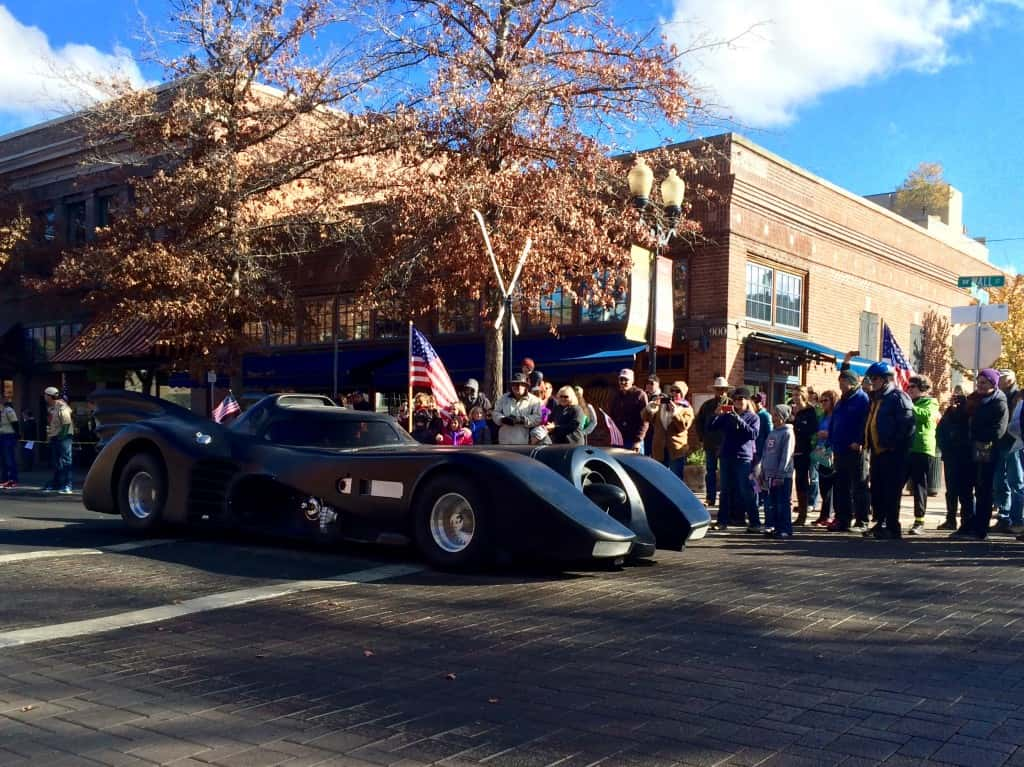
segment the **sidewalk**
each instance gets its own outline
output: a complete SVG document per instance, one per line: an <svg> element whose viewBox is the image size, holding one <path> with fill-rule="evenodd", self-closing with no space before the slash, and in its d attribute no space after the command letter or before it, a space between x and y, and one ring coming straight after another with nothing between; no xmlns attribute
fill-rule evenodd
<svg viewBox="0 0 1024 767"><path fill-rule="evenodd" d="M52 480L53 472L47 468L24 471L19 471L19 480L17 488L0 488L0 498L6 497L31 496L49 497L51 493L44 493L43 488ZM72 488L74 496L80 497L82 485L87 472L76 468L72 472Z"/></svg>

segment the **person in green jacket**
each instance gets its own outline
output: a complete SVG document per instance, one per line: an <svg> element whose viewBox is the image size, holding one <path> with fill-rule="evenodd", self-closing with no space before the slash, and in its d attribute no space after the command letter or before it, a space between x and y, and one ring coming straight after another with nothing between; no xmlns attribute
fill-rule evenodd
<svg viewBox="0 0 1024 767"><path fill-rule="evenodd" d="M928 494L928 482L930 466L936 455L936 430L939 417L939 409L937 401L927 394L931 388L931 381L926 375L914 375L909 378L907 393L913 401L914 430L908 463L908 475L912 488L914 499L914 524L908 532L917 536L923 532Z"/></svg>

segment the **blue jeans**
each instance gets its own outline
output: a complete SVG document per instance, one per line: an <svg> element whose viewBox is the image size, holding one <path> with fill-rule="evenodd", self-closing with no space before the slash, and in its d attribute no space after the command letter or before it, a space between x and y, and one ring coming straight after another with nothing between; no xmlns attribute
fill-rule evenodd
<svg viewBox="0 0 1024 767"><path fill-rule="evenodd" d="M766 525L774 528L775 532L792 534L792 515L790 507L790 500L792 495L793 483L792 477L781 480L775 480L780 484L769 489L766 514Z"/></svg>
<svg viewBox="0 0 1024 767"><path fill-rule="evenodd" d="M18 469L16 456L18 440L17 435L13 433L7 434L0 434L0 464L3 468L3 472L2 481L18 482Z"/></svg>
<svg viewBox="0 0 1024 767"><path fill-rule="evenodd" d="M53 437L49 440L51 459L54 470L51 486L58 490L71 486L72 444L72 438L68 436L63 438Z"/></svg>
<svg viewBox="0 0 1024 767"><path fill-rule="evenodd" d="M1011 452L1000 450L996 458L993 494L995 506L999 508L998 517L1000 521L1007 520L1012 525L1024 525L1024 472L1021 461L1021 452Z"/></svg>
<svg viewBox="0 0 1024 767"><path fill-rule="evenodd" d="M746 518L749 526L760 527L760 517L750 476L752 469L751 461L733 457L722 457L721 464L723 502L718 511L717 523L726 527L729 523L730 511L733 506Z"/></svg>
<svg viewBox="0 0 1024 767"><path fill-rule="evenodd" d="M807 499L808 506L813 509L818 505L820 491L819 480L819 474L818 465L812 461L810 462L809 477L809 483Z"/></svg>

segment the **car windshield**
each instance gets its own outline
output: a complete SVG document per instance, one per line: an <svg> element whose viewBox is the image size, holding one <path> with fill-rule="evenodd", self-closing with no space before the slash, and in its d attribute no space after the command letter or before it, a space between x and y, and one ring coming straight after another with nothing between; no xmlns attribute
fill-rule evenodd
<svg viewBox="0 0 1024 767"><path fill-rule="evenodd" d="M364 420L356 418L335 418L325 417L321 414L290 412L287 416L270 424L264 434L264 440L277 444L293 446L332 448L353 448L415 443L396 426L384 420Z"/></svg>

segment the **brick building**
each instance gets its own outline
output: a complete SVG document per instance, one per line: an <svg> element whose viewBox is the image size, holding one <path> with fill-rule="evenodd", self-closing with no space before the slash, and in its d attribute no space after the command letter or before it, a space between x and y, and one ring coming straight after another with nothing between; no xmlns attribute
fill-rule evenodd
<svg viewBox="0 0 1024 767"><path fill-rule="evenodd" d="M776 401L789 383L834 384L835 353L858 348L865 359L877 359L883 320L910 356L924 313L966 303L967 293L956 288L957 275L993 273L984 246L962 234L957 196L944 215L914 222L885 208L885 195L874 202L845 191L732 133L706 139L720 158L716 184L724 202L694 211L704 226L704 243L695 249L676 240L671 249L676 330L673 348L659 352L660 378L687 380L696 394L705 391L716 373L767 390ZM19 273L44 273L60 247L89 238L124 192L123 179L81 165L82 148L69 117L0 137L0 181L18 193L34 221L32 244L16 265L0 273L0 382L21 408L33 406L42 387L60 382L80 401L96 384L116 384L151 375L164 396L171 386L179 400L205 407L204 384L169 368L144 328L136 327L82 350L67 347L89 318L72 296L65 301L37 297L20 287ZM358 310L344 280L330 264L314 258L297 269L295 328L255 328L261 348L243 360L242 381L246 395L280 389L343 392L358 388L376 393L379 406L395 405L406 389L406 319ZM648 363L642 346L625 339L626 295L612 308L576 305L557 291L541 300L539 321L524 320L514 351L517 358L531 355L554 383L580 382L601 399L619 367L635 367L642 376ZM468 377L481 378L483 351L477 307L468 300L463 312L417 319L417 325L429 335L458 384Z"/></svg>

